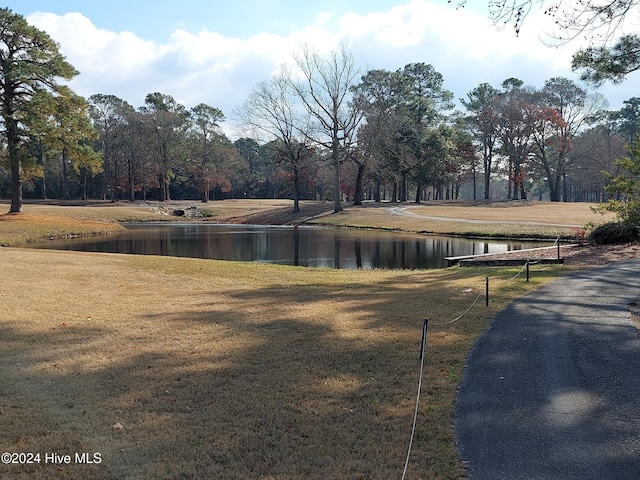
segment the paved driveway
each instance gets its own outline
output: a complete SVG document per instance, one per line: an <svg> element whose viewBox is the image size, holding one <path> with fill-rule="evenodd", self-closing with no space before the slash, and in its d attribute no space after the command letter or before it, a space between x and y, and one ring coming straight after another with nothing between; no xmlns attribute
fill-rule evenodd
<svg viewBox="0 0 640 480"><path fill-rule="evenodd" d="M495 317L490 328L480 339L470 354L461 385L455 409L455 427L460 456L468 464L470 480L563 479L640 479L640 339L629 319L628 303L640 302L640 260L633 260L572 274L561 278L516 301Z"/></svg>

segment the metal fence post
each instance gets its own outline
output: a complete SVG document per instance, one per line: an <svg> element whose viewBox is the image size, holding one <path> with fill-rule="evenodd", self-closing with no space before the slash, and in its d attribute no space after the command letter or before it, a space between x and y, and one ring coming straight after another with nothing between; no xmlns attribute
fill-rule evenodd
<svg viewBox="0 0 640 480"><path fill-rule="evenodd" d="M485 295L485 305L488 306L489 306L489 278L487 275L485 282L486 282Z"/></svg>

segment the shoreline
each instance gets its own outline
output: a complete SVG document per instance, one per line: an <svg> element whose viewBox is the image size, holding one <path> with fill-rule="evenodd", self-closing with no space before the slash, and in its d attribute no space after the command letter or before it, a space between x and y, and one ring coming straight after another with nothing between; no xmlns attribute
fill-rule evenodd
<svg viewBox="0 0 640 480"><path fill-rule="evenodd" d="M264 225L302 225L357 229L366 229L485 240L552 241L573 242L584 229L560 222L569 218L575 223L594 223L600 217L588 211L590 204L569 204L561 206L569 212L557 223L549 223L544 211L559 206L548 202L514 202L442 201L421 204L384 202L379 204L367 202L362 206L347 205L340 213L333 213L330 202L314 201L302 201L300 212L292 213L290 200L223 200L206 203L184 200L165 202L132 202L27 200L23 214L0 214L0 246L14 246L54 238L110 234L119 230L112 225L154 221L169 222L247 224ZM11 236L10 228L2 228L3 223L30 219L36 224L43 221L43 217L49 217L48 225L32 225L29 238Z"/></svg>

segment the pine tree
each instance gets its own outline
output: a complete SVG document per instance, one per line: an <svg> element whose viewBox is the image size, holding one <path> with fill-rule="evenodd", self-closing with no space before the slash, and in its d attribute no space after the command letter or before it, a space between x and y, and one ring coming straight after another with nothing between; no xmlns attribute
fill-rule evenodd
<svg viewBox="0 0 640 480"><path fill-rule="evenodd" d="M25 145L29 137L30 123L28 119L38 117L37 107L45 102L40 101L44 95L56 96L61 88L57 82L59 78L69 80L78 73L59 51L58 45L45 33L28 24L25 18L8 9L4 8L0 10L0 112L4 125L4 131L10 168L12 193L10 213L22 213L22 167Z"/></svg>

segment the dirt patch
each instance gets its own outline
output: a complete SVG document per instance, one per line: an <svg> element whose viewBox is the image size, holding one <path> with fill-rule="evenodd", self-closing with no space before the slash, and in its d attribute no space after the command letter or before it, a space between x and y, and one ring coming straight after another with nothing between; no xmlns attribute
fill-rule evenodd
<svg viewBox="0 0 640 480"><path fill-rule="evenodd" d="M300 212L293 212L293 201L290 206L270 208L271 209L239 213L240 212L232 212L220 215L207 221L218 223L253 224L258 225L294 225L301 224L318 217L331 214L333 211L333 204L329 202L301 202Z"/></svg>
<svg viewBox="0 0 640 480"><path fill-rule="evenodd" d="M588 245L566 249L566 264L587 267L605 265L614 262L622 261L630 259L640 258L640 243L636 242L635 243L616 245L597 245L599 246Z"/></svg>
<svg viewBox="0 0 640 480"><path fill-rule="evenodd" d="M565 265L581 268L586 268L606 265L610 263L631 259L640 258L640 243L636 242L635 243L616 245L566 245L560 247L560 258L564 259ZM492 255L485 255L481 257L484 260L515 260L519 259L526 260L553 259L558 257L558 252L557 247L544 248L529 250L515 251Z"/></svg>

